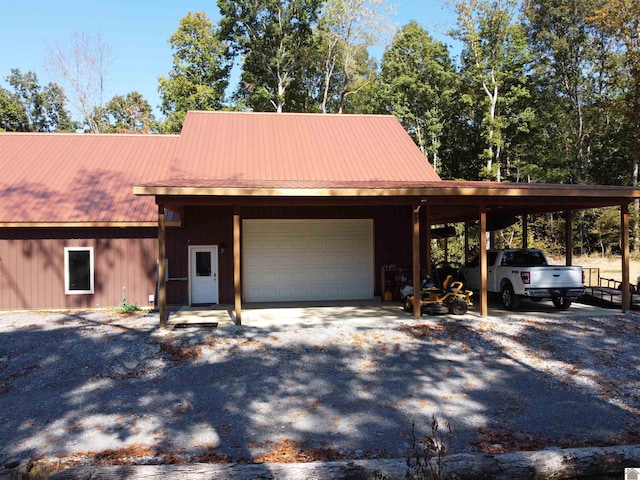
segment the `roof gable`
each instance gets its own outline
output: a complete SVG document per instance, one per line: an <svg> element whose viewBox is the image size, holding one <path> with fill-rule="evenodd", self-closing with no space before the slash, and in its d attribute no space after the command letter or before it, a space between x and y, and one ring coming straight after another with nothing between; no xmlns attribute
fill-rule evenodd
<svg viewBox="0 0 640 480"><path fill-rule="evenodd" d="M343 185L350 182L374 183L429 182L441 179L394 116L221 112L192 112L188 112L169 179L179 180L212 180L225 181L228 185L254 183L268 184L272 181L282 188L307 183Z"/></svg>

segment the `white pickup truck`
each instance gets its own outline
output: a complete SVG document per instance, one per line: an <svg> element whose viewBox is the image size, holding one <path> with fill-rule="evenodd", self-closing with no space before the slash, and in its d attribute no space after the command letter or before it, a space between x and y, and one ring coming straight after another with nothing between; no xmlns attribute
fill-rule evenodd
<svg viewBox="0 0 640 480"><path fill-rule="evenodd" d="M582 266L562 266L550 265L546 257L542 251L537 249L502 249L502 250L487 250L488 271L487 276L487 289L489 293L497 293L504 307L509 310L517 309L521 298L526 297L536 301L550 298L557 309L564 310L569 308L572 302L584 293L584 284ZM477 256L460 270L460 279L469 290L480 290L480 273L479 256Z"/></svg>

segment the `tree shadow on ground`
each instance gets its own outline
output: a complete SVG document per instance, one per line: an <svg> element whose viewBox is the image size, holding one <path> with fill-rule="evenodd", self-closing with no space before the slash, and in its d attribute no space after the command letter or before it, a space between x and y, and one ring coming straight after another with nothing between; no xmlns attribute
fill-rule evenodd
<svg viewBox="0 0 640 480"><path fill-rule="evenodd" d="M432 415L453 426L452 451L460 452L482 449L484 443L498 439L507 447L507 438L522 445L565 445L569 440L604 444L638 426L638 412L535 364L571 344L573 367L586 370L586 357L615 341L612 330L585 331L585 327L544 323L545 344L539 342L541 324L522 322L515 339L511 332L445 317L378 323L345 318L323 325L291 327L157 330L157 317L125 317L95 312L51 315L26 314L10 327L11 319L0 318L0 398L4 406L1 412L0 456L81 456L98 462L139 461L301 461L404 456L411 443L411 427L416 424L418 436L428 433ZM521 357L513 342L521 342L533 355ZM625 382L638 382L638 370L625 373ZM616 321L632 322L630 316L618 316ZM637 329L628 332L637 346Z"/></svg>

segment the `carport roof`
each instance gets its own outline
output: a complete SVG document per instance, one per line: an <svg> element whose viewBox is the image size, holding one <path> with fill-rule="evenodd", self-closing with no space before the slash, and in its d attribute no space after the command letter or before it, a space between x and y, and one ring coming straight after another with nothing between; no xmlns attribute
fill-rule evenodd
<svg viewBox="0 0 640 480"><path fill-rule="evenodd" d="M291 204L291 198L297 198L295 205L360 205L417 204L424 201L430 208L430 224L449 223L477 219L479 206L486 207L488 215L518 215L623 205L640 197L640 189L629 187L585 185L529 184L469 181L405 182L278 182L206 180L179 180L134 187L134 192L139 195L155 195L167 206L206 203L241 205L267 204L282 205Z"/></svg>

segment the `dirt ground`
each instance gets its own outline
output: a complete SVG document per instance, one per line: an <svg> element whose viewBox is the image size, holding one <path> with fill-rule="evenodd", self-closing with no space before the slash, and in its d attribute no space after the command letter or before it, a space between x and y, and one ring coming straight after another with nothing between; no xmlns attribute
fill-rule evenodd
<svg viewBox="0 0 640 480"><path fill-rule="evenodd" d="M157 315L127 316L104 312L28 313L0 314L0 465L25 459L47 459L66 465L213 462L295 462L404 457L414 438L428 434L433 416L453 429L447 437L452 452L502 452L576 446L640 443L640 316L633 313L590 314L590 306L577 306L566 312L540 312L532 302L531 308L514 315L482 318L474 315L426 317L416 322L396 305L303 310L296 325L279 323L276 313L268 326L159 330Z"/></svg>

